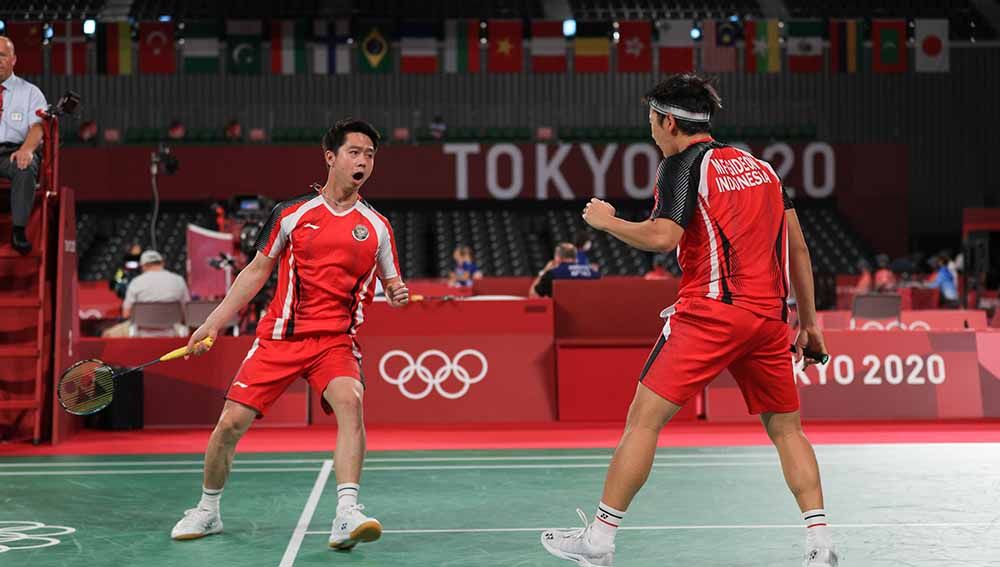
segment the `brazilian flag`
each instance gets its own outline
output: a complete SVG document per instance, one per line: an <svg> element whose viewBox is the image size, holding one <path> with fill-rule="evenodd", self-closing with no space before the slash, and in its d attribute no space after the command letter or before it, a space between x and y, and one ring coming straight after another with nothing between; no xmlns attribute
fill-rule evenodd
<svg viewBox="0 0 1000 567"><path fill-rule="evenodd" d="M375 20L361 20L355 30L359 57L359 69L364 72L391 72L395 70L393 59L391 43L394 31L391 20L385 19L377 19Z"/></svg>

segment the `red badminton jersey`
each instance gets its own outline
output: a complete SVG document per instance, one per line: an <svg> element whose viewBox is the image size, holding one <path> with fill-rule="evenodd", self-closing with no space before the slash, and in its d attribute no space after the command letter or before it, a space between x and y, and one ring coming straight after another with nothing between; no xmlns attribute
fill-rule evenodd
<svg viewBox="0 0 1000 567"><path fill-rule="evenodd" d="M277 205L258 237L256 249L272 258L277 258L278 280L276 290L265 315L258 324L257 336L262 339L280 340L296 336L345 333L353 336L364 320L364 306L371 303L374 292L376 272L385 280L399 276L398 258L393 234L388 220L360 199L348 211L336 213L320 195L307 195Z"/></svg>
<svg viewBox="0 0 1000 567"><path fill-rule="evenodd" d="M662 160L658 170L652 218L668 218L685 229L677 250L679 263L683 272L679 297L705 297L744 308L763 317L787 321L788 271L788 242L785 210L793 207L770 164L740 149L707 139L693 144L680 153Z"/></svg>

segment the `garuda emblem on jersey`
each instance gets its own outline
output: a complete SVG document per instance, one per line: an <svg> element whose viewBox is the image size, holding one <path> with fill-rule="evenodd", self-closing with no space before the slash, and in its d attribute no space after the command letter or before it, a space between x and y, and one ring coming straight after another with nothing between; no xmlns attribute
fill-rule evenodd
<svg viewBox="0 0 1000 567"><path fill-rule="evenodd" d="M369 230L363 225L359 224L354 227L352 233L353 237L360 242L365 241L369 236Z"/></svg>

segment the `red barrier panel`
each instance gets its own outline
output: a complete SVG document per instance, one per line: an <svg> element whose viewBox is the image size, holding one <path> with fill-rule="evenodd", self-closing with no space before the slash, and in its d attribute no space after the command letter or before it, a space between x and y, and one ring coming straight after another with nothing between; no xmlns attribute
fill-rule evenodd
<svg viewBox="0 0 1000 567"><path fill-rule="evenodd" d="M108 281L104 280L96 281L80 281L78 285L78 315L80 319L118 319L121 315L121 308L122 300L109 287Z"/></svg>
<svg viewBox="0 0 1000 567"><path fill-rule="evenodd" d="M211 350L201 357L160 363L144 370L144 419L146 427L169 426L214 426L223 405L225 393L252 344L253 337L220 337ZM176 338L129 338L125 339L83 339L78 343L78 359L99 358L114 366L133 366L152 360L186 343L188 339ZM271 409L260 425L305 425L307 421L306 381L296 381Z"/></svg>
<svg viewBox="0 0 1000 567"><path fill-rule="evenodd" d="M624 341L618 346L611 346L607 341L600 346L570 345L558 345L557 350L559 421L624 421L630 404L633 399L639 376L656 339L655 335L644 343ZM689 403L675 416L674 420L696 420L700 412L701 396Z"/></svg>
<svg viewBox="0 0 1000 567"><path fill-rule="evenodd" d="M578 339L628 338L643 341L654 339L662 329L664 323L658 314L676 301L679 279L647 280L636 277L611 277L595 280L557 280L553 282L553 299L556 311L556 336L557 340Z"/></svg>
<svg viewBox="0 0 1000 567"><path fill-rule="evenodd" d="M932 310L940 307L940 290L917 287L900 288L897 292L901 297L901 309L906 310ZM853 303L853 298L857 293L853 286L858 281L858 276L848 275L837 275L837 302L836 306L838 310L851 310Z"/></svg>
<svg viewBox="0 0 1000 567"><path fill-rule="evenodd" d="M410 423L554 421L556 417L553 340L553 313L551 300L478 301L471 299L446 302L426 301L395 310L384 303L375 303L366 311L366 321L359 338L364 357L363 370L366 382L365 414L368 423ZM334 417L323 414L317 395L312 397L311 423L335 423Z"/></svg>
<svg viewBox="0 0 1000 567"><path fill-rule="evenodd" d="M475 295L507 295L527 297L529 293L529 288L534 280L534 277L524 276L522 277L485 277L474 282L473 287Z"/></svg>
<svg viewBox="0 0 1000 567"><path fill-rule="evenodd" d="M832 354L831 363L822 367L813 366L795 374L799 383L803 417L818 419L942 419L1000 417L1000 339L1000 333L893 331L880 332L830 331L825 334L826 345ZM715 381L707 390L707 414L709 419L723 421L753 419L748 417L736 384L728 373Z"/></svg>
<svg viewBox="0 0 1000 567"><path fill-rule="evenodd" d="M830 330L854 329L863 330L909 330L914 331L970 329L981 330L988 328L985 311L979 310L934 310L902 311L899 322L892 320L855 319L853 328L851 324L851 311L826 311L818 312L818 322L823 329Z"/></svg>

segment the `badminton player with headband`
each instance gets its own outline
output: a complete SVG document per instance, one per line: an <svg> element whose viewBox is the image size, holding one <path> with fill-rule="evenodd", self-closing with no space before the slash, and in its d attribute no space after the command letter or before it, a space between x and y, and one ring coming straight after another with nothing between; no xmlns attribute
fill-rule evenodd
<svg viewBox="0 0 1000 567"><path fill-rule="evenodd" d="M835 567L838 561L826 521L819 471L814 451L802 431L792 358L808 363L824 362L827 353L816 319L811 261L795 211L771 165L740 149L714 140L710 132L713 115L722 108L720 95L710 81L692 74L670 76L645 95L652 138L665 157L658 168L651 218L637 223L618 218L612 205L594 198L582 211L585 222L640 250L663 253L676 249L683 274L676 303L662 311L663 328L642 371L623 434L607 473L603 494L591 523L579 510L586 528L543 531L540 542L552 555L591 567L613 566L616 532L652 467L659 432L678 410L727 367L742 391L749 413L759 415L778 452L787 484L797 500L806 528L806 567ZM790 286L794 288L801 328L789 355L788 299Z"/></svg>

